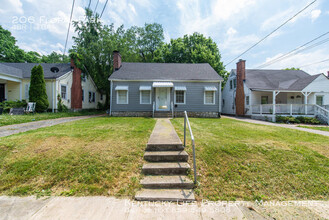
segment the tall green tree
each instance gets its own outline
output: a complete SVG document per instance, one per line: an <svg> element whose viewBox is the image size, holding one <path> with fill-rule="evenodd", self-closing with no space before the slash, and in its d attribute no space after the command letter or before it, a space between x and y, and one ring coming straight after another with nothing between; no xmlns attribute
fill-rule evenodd
<svg viewBox="0 0 329 220"><path fill-rule="evenodd" d="M54 51L51 54L47 55L43 55L41 59L41 62L46 63L69 63L70 61L70 57L66 55L65 54L63 58L63 54L58 53Z"/></svg>
<svg viewBox="0 0 329 220"><path fill-rule="evenodd" d="M16 62L17 58L16 50L19 48L16 45L16 39L12 36L10 31L6 30L0 25L0 62Z"/></svg>
<svg viewBox="0 0 329 220"><path fill-rule="evenodd" d="M195 33L191 35L185 35L183 38L171 39L170 43L164 44L161 48L156 51L155 60L157 62L180 63L209 63L215 70L215 71L225 79L228 74L225 70L223 63L221 61L221 55L217 45L211 38L207 38L203 35L199 33Z"/></svg>
<svg viewBox="0 0 329 220"><path fill-rule="evenodd" d="M31 76L29 92L29 101L32 102L36 102L36 111L39 112L43 112L47 110L49 105L48 98L46 92L46 86L45 82L43 69L41 65L37 65L39 66L34 66L31 71Z"/></svg>

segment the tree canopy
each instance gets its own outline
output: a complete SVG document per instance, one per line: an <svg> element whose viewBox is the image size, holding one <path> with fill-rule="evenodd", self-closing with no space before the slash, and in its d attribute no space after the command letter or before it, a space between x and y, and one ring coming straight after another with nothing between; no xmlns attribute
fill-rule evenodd
<svg viewBox="0 0 329 220"><path fill-rule="evenodd" d="M16 44L16 39L11 34L11 32L5 29L0 25L0 62L17 62L40 63L40 62L47 63L68 63L69 61L69 56L64 56L64 57L60 54L53 52L51 54L47 55L42 55L42 56L38 53L34 51L30 51L26 52L18 47Z"/></svg>

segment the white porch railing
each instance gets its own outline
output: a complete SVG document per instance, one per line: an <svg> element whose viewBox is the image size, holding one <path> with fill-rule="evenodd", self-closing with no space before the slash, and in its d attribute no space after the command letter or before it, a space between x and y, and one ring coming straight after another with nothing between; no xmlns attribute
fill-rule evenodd
<svg viewBox="0 0 329 220"><path fill-rule="evenodd" d="M251 105L250 108L250 113L253 115L273 114L280 115L314 115L315 113L314 108L315 110L315 105L313 104L274 104L276 105L270 104L261 104L257 105Z"/></svg>
<svg viewBox="0 0 329 220"><path fill-rule="evenodd" d="M315 105L315 115L322 120L326 122L327 122L328 126L329 124L329 110L326 109L318 105Z"/></svg>

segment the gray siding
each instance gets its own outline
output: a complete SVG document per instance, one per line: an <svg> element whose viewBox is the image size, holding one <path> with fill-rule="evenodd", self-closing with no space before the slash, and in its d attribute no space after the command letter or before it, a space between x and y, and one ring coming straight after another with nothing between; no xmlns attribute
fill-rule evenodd
<svg viewBox="0 0 329 220"><path fill-rule="evenodd" d="M180 104L174 105L174 111L179 111L202 112L219 112L219 94L220 92L219 83L209 82L173 82L174 86L186 86L186 104ZM153 104L144 104L140 104L140 95L139 86L152 86L153 82L140 81L113 81L112 94L112 111L152 111L153 108ZM215 93L215 105L204 105L204 86L214 86L218 89ZM122 86L128 86L128 104L117 104L116 102L117 94L114 88L119 85ZM170 101L174 102L174 90L173 87L170 91ZM151 93L152 99L152 103L155 101L155 90L153 87Z"/></svg>

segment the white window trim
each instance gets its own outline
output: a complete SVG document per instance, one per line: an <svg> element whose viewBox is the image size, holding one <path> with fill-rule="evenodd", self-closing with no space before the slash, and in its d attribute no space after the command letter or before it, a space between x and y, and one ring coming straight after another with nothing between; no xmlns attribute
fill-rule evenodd
<svg viewBox="0 0 329 220"><path fill-rule="evenodd" d="M151 104L152 100L152 91L150 90L140 90L140 104L144 104L147 105ZM149 102L150 103L142 103L142 92L144 91L150 91Z"/></svg>
<svg viewBox="0 0 329 220"><path fill-rule="evenodd" d="M127 90L118 90L120 89L116 90L116 104L120 105L124 105L129 104L129 89ZM126 91L127 93L126 103L118 103L119 97L118 93L119 95L119 91Z"/></svg>
<svg viewBox="0 0 329 220"><path fill-rule="evenodd" d="M89 103L96 103L96 92L90 91L88 91L88 99ZM94 101L91 101L89 98L89 93L91 93L91 99L93 99L93 94L95 94L95 98Z"/></svg>
<svg viewBox="0 0 329 220"><path fill-rule="evenodd" d="M185 105L186 103L186 91L184 90L175 90L174 93L174 104L181 105ZM176 100L176 92L179 91L183 91L184 93L184 103L177 103Z"/></svg>
<svg viewBox="0 0 329 220"><path fill-rule="evenodd" d="M324 95L315 95L315 103L317 106L317 97L322 97L322 106L324 103Z"/></svg>
<svg viewBox="0 0 329 220"><path fill-rule="evenodd" d="M68 94L67 85L63 84L59 84L61 85L60 90L61 95L61 99L67 100ZM66 88L65 91L65 98L62 98L62 86L64 86Z"/></svg>
<svg viewBox="0 0 329 220"><path fill-rule="evenodd" d="M216 103L215 104L216 91L204 91L204 105L215 105ZM206 92L213 92L213 103L206 103Z"/></svg>
<svg viewBox="0 0 329 220"><path fill-rule="evenodd" d="M250 96L248 95L247 94L245 103L248 107L250 104Z"/></svg>

